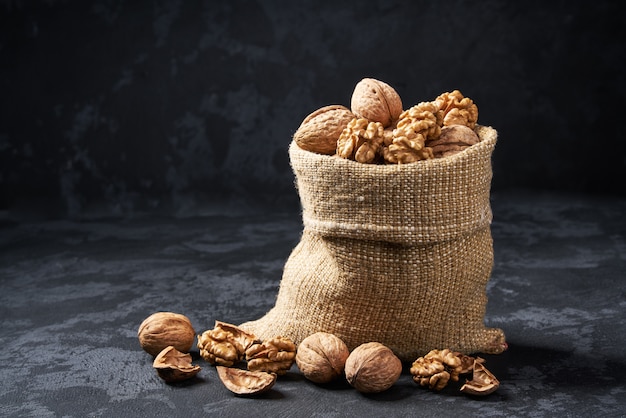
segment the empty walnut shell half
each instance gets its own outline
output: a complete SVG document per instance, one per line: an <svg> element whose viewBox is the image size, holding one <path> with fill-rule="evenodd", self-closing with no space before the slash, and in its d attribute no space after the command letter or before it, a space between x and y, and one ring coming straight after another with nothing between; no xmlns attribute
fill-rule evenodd
<svg viewBox="0 0 626 418"><path fill-rule="evenodd" d="M460 390L461 392L472 395L484 396L494 392L499 386L499 381L494 375L485 368L483 359L477 358L474 362L472 380L467 380Z"/></svg>
<svg viewBox="0 0 626 418"><path fill-rule="evenodd" d="M270 390L276 381L277 377L276 373L269 373L261 371L255 371L245 370L233 367L219 366L215 366L220 379L227 389L238 395L245 396L253 396Z"/></svg>
<svg viewBox="0 0 626 418"><path fill-rule="evenodd" d="M201 369L201 367L196 365L192 365L192 358L190 354L182 353L172 346L168 346L157 355L153 363L153 366L161 378L167 382L176 382L189 379L195 376Z"/></svg>
<svg viewBox="0 0 626 418"><path fill-rule="evenodd" d="M371 78L363 78L355 87L351 99L351 107L352 113L358 117L367 119L372 122L380 122L385 127L389 126L398 119L403 110L401 98L394 88L384 82Z"/></svg>

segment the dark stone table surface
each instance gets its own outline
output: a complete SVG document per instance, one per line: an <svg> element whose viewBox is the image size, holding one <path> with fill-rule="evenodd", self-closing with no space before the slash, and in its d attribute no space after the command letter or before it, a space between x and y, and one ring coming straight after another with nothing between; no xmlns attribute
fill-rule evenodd
<svg viewBox="0 0 626 418"><path fill-rule="evenodd" d="M185 218L138 216L134 218L44 221L3 219L0 228L0 344L0 415L45 417L192 416L248 417L437 416L564 416L607 417L626 416L626 198L515 193L492 196L495 266L487 290L489 298L485 323L505 330L510 349L501 355L484 355L488 368L500 379L501 387L491 395L477 399L460 393L456 385L437 393L414 384L407 367L398 382L387 392L363 396L342 381L326 386L309 383L294 366L266 395L253 399L236 397L221 384L213 367L201 359L195 345L191 353L202 370L193 380L177 384L165 384L152 369L152 358L139 347L136 330L144 318L156 311L172 311L188 315L198 333L213 327L215 320L238 323L260 317L273 306L285 260L297 242L302 228L299 211L231 210L216 208L213 212Z"/></svg>

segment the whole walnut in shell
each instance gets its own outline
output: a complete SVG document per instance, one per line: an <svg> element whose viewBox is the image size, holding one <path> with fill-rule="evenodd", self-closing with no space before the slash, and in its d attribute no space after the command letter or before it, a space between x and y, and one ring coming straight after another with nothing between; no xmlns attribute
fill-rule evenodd
<svg viewBox="0 0 626 418"><path fill-rule="evenodd" d="M346 378L351 385L360 392L365 393L372 393L385 391L391 387L398 379L402 371L402 364L400 359L386 346L378 342L369 342L356 347L350 354L346 361L345 368L345 372Z"/></svg>
<svg viewBox="0 0 626 418"><path fill-rule="evenodd" d="M305 150L321 154L331 155L335 153L338 139L343 130L354 117L353 113L346 107L341 105L330 105L321 108L308 115L294 134L293 138L296 144L301 148Z"/></svg>
<svg viewBox="0 0 626 418"><path fill-rule="evenodd" d="M346 360L349 356L350 352L346 344L338 337L332 334L324 332L317 332L307 337L298 345L296 357L296 364L306 378L316 383L328 383L343 375Z"/></svg>
<svg viewBox="0 0 626 418"><path fill-rule="evenodd" d="M195 332L190 320L184 315L171 312L157 312L146 318L140 325L138 331L138 338L141 346L145 351L154 356L158 355L166 347L171 346L184 353L189 352L195 340Z"/></svg>
<svg viewBox="0 0 626 418"><path fill-rule="evenodd" d="M442 127L439 137L426 141L425 145L431 148L435 158L440 158L455 154L467 148L480 142L480 139L474 130L464 125L450 125Z"/></svg>
<svg viewBox="0 0 626 418"><path fill-rule="evenodd" d="M394 88L384 82L371 78L363 78L355 87L351 99L351 109L353 114L360 118L364 118L373 122L380 122L385 127L389 126L398 119L403 110L401 98Z"/></svg>

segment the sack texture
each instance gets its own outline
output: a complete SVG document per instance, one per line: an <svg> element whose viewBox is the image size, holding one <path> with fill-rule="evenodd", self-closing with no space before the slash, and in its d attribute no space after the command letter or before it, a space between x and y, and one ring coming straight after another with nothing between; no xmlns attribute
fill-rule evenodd
<svg viewBox="0 0 626 418"><path fill-rule="evenodd" d="M465 353L500 353L505 347L503 330L485 327L486 288L493 266L493 248L490 227L491 220L490 193L492 174L491 159L498 133L491 127L477 126L481 142L449 157L402 165L371 165L305 151L292 142L289 152L302 207L303 231L300 241L286 262L275 306L263 318L240 325L262 339L285 335L298 344L306 337L318 331L333 333L344 340L350 349L366 342L376 341L387 345L403 361L410 362L434 349L450 348Z"/></svg>

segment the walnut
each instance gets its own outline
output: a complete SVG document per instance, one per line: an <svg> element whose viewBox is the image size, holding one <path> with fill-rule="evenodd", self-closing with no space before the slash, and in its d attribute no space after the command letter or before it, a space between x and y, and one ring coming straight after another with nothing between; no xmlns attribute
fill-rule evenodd
<svg viewBox="0 0 626 418"><path fill-rule="evenodd" d="M176 382L186 380L192 378L201 370L200 366L192 365L192 358L190 354L181 352L172 346L168 346L159 353L154 360L153 365L160 377L167 382Z"/></svg>
<svg viewBox="0 0 626 418"><path fill-rule="evenodd" d="M442 350L432 350L426 355L415 360L410 369L414 381L422 386L438 391L442 389L451 381L455 382L459 380L459 375L463 368L460 353L452 351L448 349Z"/></svg>
<svg viewBox="0 0 626 418"><path fill-rule="evenodd" d="M478 108L470 98L466 97L458 90L453 90L455 91L443 93L437 97L434 101L443 112L443 126L458 125L465 125L472 129L475 127L478 117Z"/></svg>
<svg viewBox="0 0 626 418"><path fill-rule="evenodd" d="M464 125L452 125L442 127L440 137L426 141L425 145L431 148L435 158L440 158L455 154L481 141L480 139L474 130Z"/></svg>
<svg viewBox="0 0 626 418"><path fill-rule="evenodd" d="M437 109L432 103L424 102L410 108L402 113L393 132L392 139L389 144L387 135L383 154L384 158L387 163L393 163L404 164L433 158L432 150L426 146L427 139L438 137L440 133L440 129L438 122Z"/></svg>
<svg viewBox="0 0 626 418"><path fill-rule="evenodd" d="M140 345L147 352L153 356L157 356L165 347L172 346L182 352L188 352L194 343L195 333L190 320L185 316L181 314L170 312L157 312L147 317L140 325L137 333Z"/></svg>
<svg viewBox="0 0 626 418"><path fill-rule="evenodd" d="M477 357L473 363L472 378L471 380L466 380L466 383L461 387L460 391L467 394L484 396L494 392L499 386L499 381L494 375L485 368L484 364L484 360L479 357Z"/></svg>
<svg viewBox="0 0 626 418"><path fill-rule="evenodd" d="M248 369L252 371L259 371L272 372L281 375L285 374L291 367L295 361L296 353L296 346L289 338L281 337L277 337L261 342L256 342L248 347L245 352L245 356L248 363Z"/></svg>
<svg viewBox="0 0 626 418"><path fill-rule="evenodd" d="M386 346L378 342L369 342L356 347L347 358L345 366L345 373L347 381L356 389L360 392L367 393L381 392L390 388L398 379L402 371L402 364L399 358Z"/></svg>
<svg viewBox="0 0 626 418"><path fill-rule="evenodd" d="M212 365L216 365L231 366L238 362L243 360L245 352L251 345L257 341L256 337L252 334L246 332L234 325L219 321L216 321L215 326L212 330L208 330L198 336L198 346L201 356Z"/></svg>
<svg viewBox="0 0 626 418"><path fill-rule="evenodd" d="M266 392L272 388L277 378L277 374L260 371L243 370L238 368L222 366L215 366L220 379L227 389L236 394L242 396L251 396L260 394Z"/></svg>
<svg viewBox="0 0 626 418"><path fill-rule="evenodd" d="M388 84L372 78L365 78L356 84L351 99L351 109L353 114L360 118L368 119L369 121L380 122L385 127L390 126L399 116L403 109L401 98L395 90Z"/></svg>
<svg viewBox="0 0 626 418"><path fill-rule="evenodd" d="M296 360L297 366L306 378L316 383L327 383L343 375L346 360L350 353L349 349L343 340L332 334L324 332L317 332L302 340L297 349Z"/></svg>
<svg viewBox="0 0 626 418"><path fill-rule="evenodd" d="M303 121L295 133L293 139L299 147L305 150L321 154L331 155L335 153L337 146L337 141L342 131L354 117L353 113L346 107L341 105L330 105L321 108L308 115Z"/></svg>
<svg viewBox="0 0 626 418"><path fill-rule="evenodd" d="M383 125L379 122L371 122L364 118L354 118L346 127L341 134L337 142L337 155L343 158L351 159L363 163L371 163L375 162L379 149L383 143L385 135Z"/></svg>

